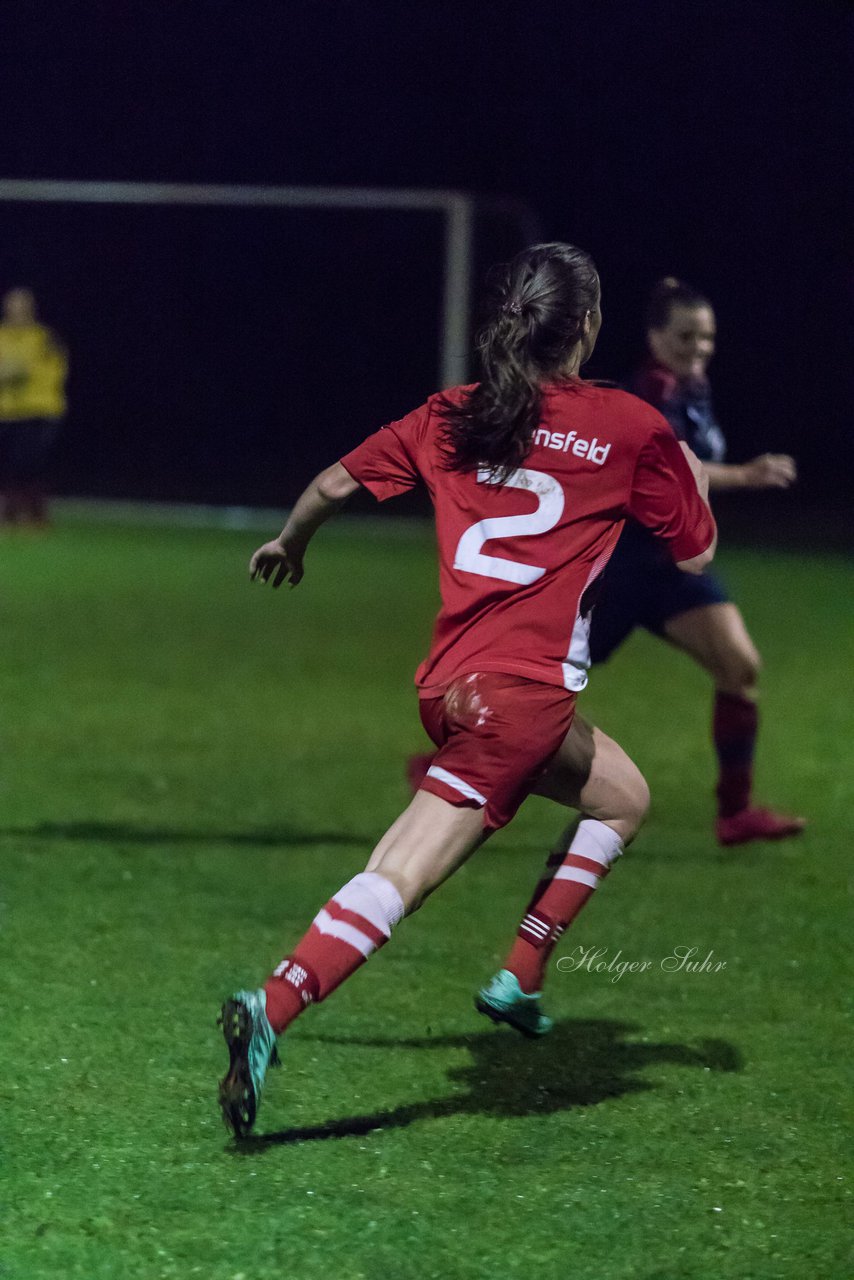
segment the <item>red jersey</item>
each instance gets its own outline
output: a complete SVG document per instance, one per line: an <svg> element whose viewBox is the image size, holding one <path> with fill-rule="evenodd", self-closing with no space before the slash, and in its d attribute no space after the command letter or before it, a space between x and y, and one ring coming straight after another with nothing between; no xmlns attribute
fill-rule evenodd
<svg viewBox="0 0 854 1280"><path fill-rule="evenodd" d="M500 671L580 691L587 683L592 586L605 567L627 517L635 518L663 540L675 561L690 559L706 550L715 535L714 519L697 491L693 475L668 423L656 410L630 394L577 381L544 389L540 422L522 466L499 485L485 472L450 471L443 450L442 396L458 401L467 389L462 387L431 397L426 404L367 438L340 461L350 475L381 501L410 489L420 479L425 483L435 508L442 602L429 654L415 675L422 696L436 696L454 677L471 672Z"/></svg>

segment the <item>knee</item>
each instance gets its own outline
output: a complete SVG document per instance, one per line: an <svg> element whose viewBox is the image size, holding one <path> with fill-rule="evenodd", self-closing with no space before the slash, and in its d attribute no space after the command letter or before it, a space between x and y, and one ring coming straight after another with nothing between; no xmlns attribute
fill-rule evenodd
<svg viewBox="0 0 854 1280"><path fill-rule="evenodd" d="M374 863L372 859L367 865L365 870L374 872L388 881L396 891L403 905L403 915L407 917L419 909L431 891L432 886L423 884L419 879L408 874L401 868L384 866L381 861Z"/></svg>
<svg viewBox="0 0 854 1280"><path fill-rule="evenodd" d="M650 805L650 792L647 782L639 770L634 766L621 780L621 785L607 822L620 834L625 846L629 844L638 833L648 813Z"/></svg>
<svg viewBox="0 0 854 1280"><path fill-rule="evenodd" d="M722 656L714 674L716 686L721 691L752 697L757 687L762 664L760 655L752 644L735 647Z"/></svg>
<svg viewBox="0 0 854 1280"><path fill-rule="evenodd" d="M638 769L632 783L625 821L631 826L630 833L624 837L624 843L628 843L639 831L649 812L651 798L649 787L644 777Z"/></svg>

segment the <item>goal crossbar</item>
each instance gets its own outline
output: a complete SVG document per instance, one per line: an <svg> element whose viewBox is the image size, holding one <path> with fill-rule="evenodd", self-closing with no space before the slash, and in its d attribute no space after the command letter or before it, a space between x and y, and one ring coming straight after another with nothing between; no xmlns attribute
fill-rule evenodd
<svg viewBox="0 0 854 1280"><path fill-rule="evenodd" d="M441 330L439 356L439 379L442 388L466 382L469 368L470 306L475 210L477 201L469 193L448 189L219 184L195 184L154 182L22 179L0 179L0 202L67 203L328 209L434 211L444 216L444 253ZM511 216L528 239L534 223L529 209L513 200L490 200L484 206Z"/></svg>

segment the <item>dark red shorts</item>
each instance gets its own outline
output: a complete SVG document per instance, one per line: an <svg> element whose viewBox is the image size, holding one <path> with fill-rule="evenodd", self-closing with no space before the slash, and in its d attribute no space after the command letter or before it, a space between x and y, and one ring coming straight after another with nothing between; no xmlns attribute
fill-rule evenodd
<svg viewBox="0 0 854 1280"><path fill-rule="evenodd" d="M420 787L455 805L484 808L486 830L497 830L508 823L535 785L539 775L560 746L573 720L576 695L567 689L504 673L487 672L463 675L450 683L443 696L420 699L420 714L425 729L439 749Z"/></svg>

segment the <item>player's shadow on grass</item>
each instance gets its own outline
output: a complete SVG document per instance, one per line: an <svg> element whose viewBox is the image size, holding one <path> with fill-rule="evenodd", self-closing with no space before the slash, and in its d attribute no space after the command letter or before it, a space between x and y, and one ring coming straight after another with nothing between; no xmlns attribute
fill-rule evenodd
<svg viewBox="0 0 854 1280"><path fill-rule="evenodd" d="M243 847L266 847L327 845L372 847L372 837L338 832L310 831L297 828L282 827L243 831L201 830L148 827L120 822L74 821L36 824L31 826L0 827L0 836L14 836L47 841L76 841L154 845L159 844L224 844Z"/></svg>
<svg viewBox="0 0 854 1280"><path fill-rule="evenodd" d="M626 1037L639 1031L637 1025L607 1020L567 1020L556 1023L551 1034L538 1041L525 1040L506 1029L463 1035L393 1039L310 1035L302 1037L323 1043L400 1051L429 1049L468 1048L471 1061L447 1073L457 1090L447 1096L404 1105L390 1110L333 1120L319 1125L251 1136L234 1144L241 1153L250 1154L273 1146L303 1141L362 1136L374 1130L405 1127L417 1121L463 1115L534 1116L591 1106L629 1094L658 1088L637 1074L650 1066L673 1065L727 1073L742 1070L742 1059L737 1049L726 1041L706 1039L694 1046L630 1040Z"/></svg>

